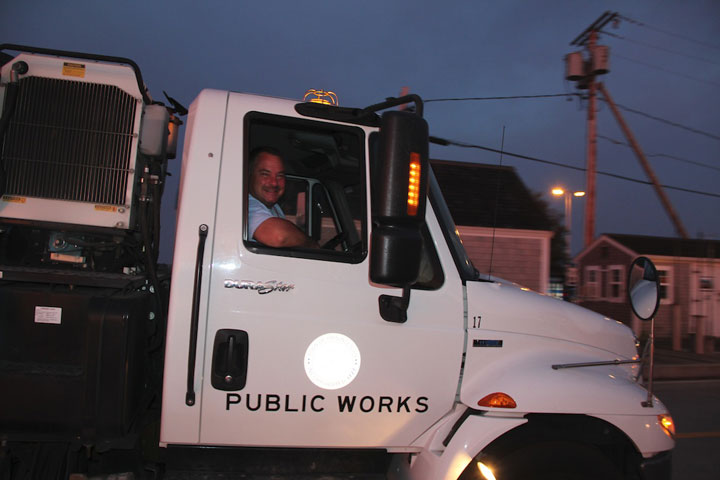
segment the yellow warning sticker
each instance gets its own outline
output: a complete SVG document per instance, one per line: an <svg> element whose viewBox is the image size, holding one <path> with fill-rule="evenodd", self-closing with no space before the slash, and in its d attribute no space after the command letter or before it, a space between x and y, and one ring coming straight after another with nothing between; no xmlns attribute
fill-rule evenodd
<svg viewBox="0 0 720 480"><path fill-rule="evenodd" d="M116 213L117 211L117 207L108 205L95 205L94 208L97 211L102 211Z"/></svg>
<svg viewBox="0 0 720 480"><path fill-rule="evenodd" d="M25 197L5 195L1 197L3 201L13 203L19 203L23 204L26 203L26 197Z"/></svg>
<svg viewBox="0 0 720 480"><path fill-rule="evenodd" d="M84 78L85 76L85 65L79 63L63 62L62 74L66 76L70 76Z"/></svg>

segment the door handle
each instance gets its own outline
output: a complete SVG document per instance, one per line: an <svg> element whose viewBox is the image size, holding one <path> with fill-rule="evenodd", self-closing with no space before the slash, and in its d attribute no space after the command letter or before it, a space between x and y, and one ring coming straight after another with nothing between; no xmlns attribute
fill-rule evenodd
<svg viewBox="0 0 720 480"><path fill-rule="evenodd" d="M216 332L214 341L211 380L212 386L218 390L229 391L237 391L245 387L247 375L248 351L248 335L246 331L230 329L221 329Z"/></svg>

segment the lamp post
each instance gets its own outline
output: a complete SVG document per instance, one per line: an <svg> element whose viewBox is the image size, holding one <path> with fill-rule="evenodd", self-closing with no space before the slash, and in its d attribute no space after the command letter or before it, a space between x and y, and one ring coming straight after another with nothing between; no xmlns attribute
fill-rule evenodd
<svg viewBox="0 0 720 480"><path fill-rule="evenodd" d="M572 197L581 197L585 196L585 191L577 191L571 192L561 187L554 187L551 191L552 195L557 196L564 196L564 209L566 234L567 238L566 245L566 251L569 262L571 258L571 232L572 210Z"/></svg>
<svg viewBox="0 0 720 480"><path fill-rule="evenodd" d="M566 254L567 260L565 272L565 282L566 286L573 286L570 282L570 272L573 265L571 254L571 233L572 211L572 201L573 197L581 197L585 196L585 191L577 191L571 192L562 187L554 187L551 191L552 195L557 197L564 196L564 220L566 232Z"/></svg>

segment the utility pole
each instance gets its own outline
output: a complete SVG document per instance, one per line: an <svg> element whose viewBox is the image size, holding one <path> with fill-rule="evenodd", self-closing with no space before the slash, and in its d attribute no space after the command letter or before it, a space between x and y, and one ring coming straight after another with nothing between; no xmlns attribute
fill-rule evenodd
<svg viewBox="0 0 720 480"><path fill-rule="evenodd" d="M595 235L596 174L596 156L597 148L596 125L596 88L595 75L591 74L589 79L588 92L587 142L586 163L586 186L587 196L585 204L584 243L584 247L589 246ZM597 30L592 30L589 36L588 49L592 58L596 46L597 36Z"/></svg>
<svg viewBox="0 0 720 480"><path fill-rule="evenodd" d="M401 98L409 94L410 90L411 89L407 86L403 86L401 89L399 97ZM398 106L398 110L404 110L407 108L408 104L403 104Z"/></svg>
<svg viewBox="0 0 720 480"><path fill-rule="evenodd" d="M596 45L598 32L611 21L615 22L619 21L619 13L607 11L574 40L570 45L586 46L588 53L585 60L581 52L574 52L566 56L566 79L577 81L577 89L588 89L588 100L586 182L587 197L585 206L584 243L585 248L591 243L595 235L596 163L596 130L597 90L600 90L649 179L650 179L661 202L672 222L678 235L682 238L689 238L688 234L665 193L645 156L604 85L596 80L596 76L608 72L608 48Z"/></svg>
<svg viewBox="0 0 720 480"><path fill-rule="evenodd" d="M587 59L583 59L582 52L575 52L566 56L567 80L578 80L578 88L588 90L587 142L586 157L586 197L584 227L584 247L588 246L595 237L596 188L596 120L597 104L596 94L597 86L595 76L608 73L608 47L597 45L597 36L599 31L611 21L616 21L619 13L607 11L569 44L577 46L585 46L587 51Z"/></svg>

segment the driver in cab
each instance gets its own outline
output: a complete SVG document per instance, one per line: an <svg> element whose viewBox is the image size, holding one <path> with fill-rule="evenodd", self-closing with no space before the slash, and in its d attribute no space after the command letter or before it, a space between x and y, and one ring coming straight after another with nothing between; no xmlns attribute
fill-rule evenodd
<svg viewBox="0 0 720 480"><path fill-rule="evenodd" d="M250 193L248 201L248 237L267 246L276 247L302 247L317 248L318 244L293 223L287 219L278 203L285 191L285 166L280 152L270 147L261 147L251 152L250 167Z"/></svg>

